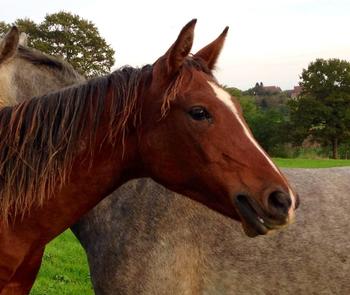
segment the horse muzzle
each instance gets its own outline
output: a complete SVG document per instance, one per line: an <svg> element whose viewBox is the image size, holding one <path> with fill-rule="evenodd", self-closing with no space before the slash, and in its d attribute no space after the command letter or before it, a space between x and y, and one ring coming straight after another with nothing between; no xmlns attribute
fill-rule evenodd
<svg viewBox="0 0 350 295"><path fill-rule="evenodd" d="M250 237L254 237L258 235L265 235L269 232L283 227L291 222L289 215L289 212L292 205L291 195L278 191L274 191L268 196L266 209L264 209L252 198L244 194L240 194L235 197L233 201L236 208L241 219L245 233Z"/></svg>

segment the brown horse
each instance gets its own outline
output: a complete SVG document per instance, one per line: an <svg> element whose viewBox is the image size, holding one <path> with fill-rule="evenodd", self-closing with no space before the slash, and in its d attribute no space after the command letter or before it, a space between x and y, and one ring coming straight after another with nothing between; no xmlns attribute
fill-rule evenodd
<svg viewBox="0 0 350 295"><path fill-rule="evenodd" d="M13 27L0 41L0 106L6 106L13 105L19 102L30 99L34 96L40 96L55 90L86 80L74 70L71 65L61 59L50 56L26 46L26 35L23 33L20 34L17 28ZM10 294L16 294L17 286L9 285L3 291L3 293ZM37 249L36 257L40 257L45 249ZM29 277L35 278L35 272Z"/></svg>
<svg viewBox="0 0 350 295"><path fill-rule="evenodd" d="M248 235L265 234L288 223L293 219L296 199L285 178L254 140L244 121L236 103L232 103L230 97L215 81L211 72L223 44L227 29L213 42L193 56L188 56L192 44L195 21L191 21L180 33L178 38L168 51L152 65L140 69L124 68L109 75L72 88L43 97L39 97L14 107L4 107L0 113L0 126L7 126L0 131L1 218L0 237L0 290L10 285L14 294L27 294L30 288L41 258L37 253L46 243L70 225L100 200L128 179L145 176L149 176L170 188L232 218L241 220Z"/></svg>
<svg viewBox="0 0 350 295"><path fill-rule="evenodd" d="M52 91L80 82L84 81L84 78L77 73L70 65L62 60L44 54L38 51L26 47L26 37L24 33L20 34L17 28L13 27L0 41L0 107L14 105L35 96L40 96Z"/></svg>
<svg viewBox="0 0 350 295"><path fill-rule="evenodd" d="M293 294L307 295L314 294L334 295L348 295L350 288L350 236L349 232L350 216L349 180L350 176L350 168L332 168L330 169L284 169L285 174L303 197L296 223L286 230L273 235L263 236L252 240L245 237L239 228L238 224L206 208L167 190L149 179L131 181L117 190L111 197L105 199L74 226L76 234L87 252L93 284L96 295L132 294L228 294L258 295Z"/></svg>

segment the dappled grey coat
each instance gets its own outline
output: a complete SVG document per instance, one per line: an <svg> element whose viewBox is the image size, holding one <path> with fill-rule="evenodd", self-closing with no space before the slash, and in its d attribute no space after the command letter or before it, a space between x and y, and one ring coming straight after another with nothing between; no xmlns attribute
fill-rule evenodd
<svg viewBox="0 0 350 295"><path fill-rule="evenodd" d="M149 180L144 179L128 183L102 202L75 226L74 230L87 252L94 287L96 294L301 294L350 294L350 168L334 168L332 169L285 169L284 171L301 196L301 205L297 212L297 222L283 231L267 236L251 239L244 235L239 224L185 198L180 197Z"/></svg>

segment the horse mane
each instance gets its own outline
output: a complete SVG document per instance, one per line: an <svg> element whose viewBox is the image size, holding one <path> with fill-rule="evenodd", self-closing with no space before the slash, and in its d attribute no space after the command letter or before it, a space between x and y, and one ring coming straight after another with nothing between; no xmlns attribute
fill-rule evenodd
<svg viewBox="0 0 350 295"><path fill-rule="evenodd" d="M17 56L27 61L36 66L44 66L52 70L61 72L64 76L68 76L75 80L82 80L82 78L70 64L59 58L48 55L42 52L32 48L26 46L18 45Z"/></svg>
<svg viewBox="0 0 350 295"><path fill-rule="evenodd" d="M139 69L124 67L110 74L64 90L31 99L13 107L6 107L0 110L0 215L3 222L7 223L19 215L23 218L34 205L42 205L44 201L50 197L57 184L63 185L69 176L73 161L83 140L88 150L95 141L97 129L103 112L107 111L111 114L106 139L112 142L122 141L131 122L135 127L139 123L142 104L142 99L138 99L139 90L144 77L150 72L151 66L146 66ZM107 107L104 102L107 94L112 98ZM45 64L50 63L49 60L42 59Z"/></svg>
<svg viewBox="0 0 350 295"><path fill-rule="evenodd" d="M123 143L129 126L136 128L141 124L142 99L138 99L141 84L147 82L153 67L149 65L140 68L124 67L108 75L93 79L85 83L70 87L63 90L25 101L13 107L8 106L0 109L0 216L5 224L19 216L23 218L34 205L41 206L51 195L57 184L63 185L69 177L73 162L81 144L85 144L88 151L95 142L97 129L104 111L111 114L105 138L112 143ZM201 60L189 57L164 93L161 115L165 116L184 81L185 73L191 73L193 69L204 72L212 77L212 73ZM60 66L51 59L40 58L41 62L31 54L25 57L30 58L35 62L52 66ZM106 107L105 103L105 95L110 95L111 101ZM92 159L91 151L87 156Z"/></svg>

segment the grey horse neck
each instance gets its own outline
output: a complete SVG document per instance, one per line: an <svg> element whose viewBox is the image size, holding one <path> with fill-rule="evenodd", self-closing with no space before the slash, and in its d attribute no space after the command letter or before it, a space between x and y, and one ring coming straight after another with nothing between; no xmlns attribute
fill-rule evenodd
<svg viewBox="0 0 350 295"><path fill-rule="evenodd" d="M8 46L13 46L13 50L7 53L6 57L1 60L0 65L0 107L9 105L13 105L33 97L42 95L51 91L57 90L62 88L86 80L82 76L73 69L72 66L62 60L45 54L17 43L11 44L10 40L0 39L0 45L8 40ZM4 47L0 46L0 55ZM17 40L17 42L22 39Z"/></svg>
<svg viewBox="0 0 350 295"><path fill-rule="evenodd" d="M75 226L74 230L87 252L94 286L96 294L292 294L348 294L350 287L350 236L349 232L350 216L350 168L335 168L331 169L288 169L284 170L290 181L295 184L302 200L296 223L284 231L273 235L250 239L244 236L238 224L184 198L180 197L149 180L134 181L127 184L101 203Z"/></svg>
<svg viewBox="0 0 350 295"><path fill-rule="evenodd" d="M15 70L13 73L13 80L16 81L16 102L20 102L27 99L27 94L28 92L32 93L32 96L38 96L44 93L60 89L73 84L84 81L84 78L77 73L70 65L53 57L48 56L26 47L20 46L16 57L13 62Z"/></svg>

